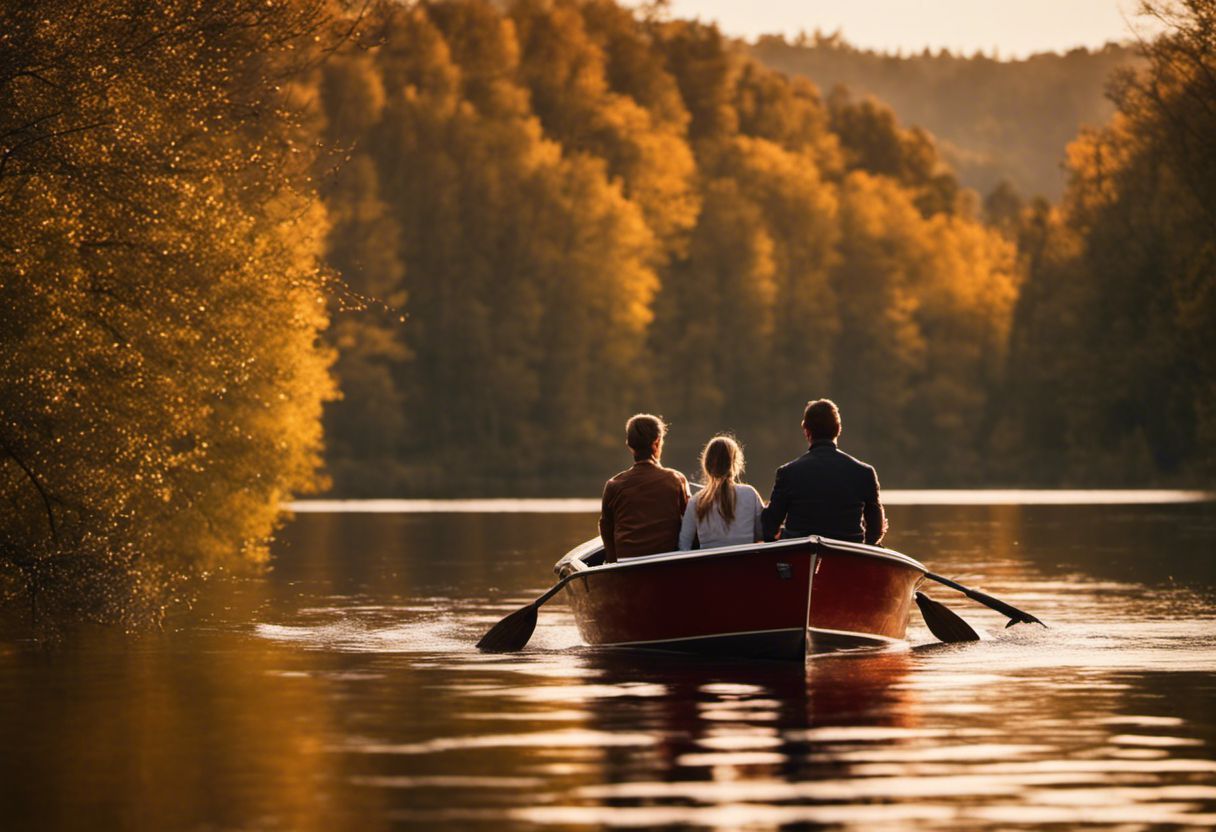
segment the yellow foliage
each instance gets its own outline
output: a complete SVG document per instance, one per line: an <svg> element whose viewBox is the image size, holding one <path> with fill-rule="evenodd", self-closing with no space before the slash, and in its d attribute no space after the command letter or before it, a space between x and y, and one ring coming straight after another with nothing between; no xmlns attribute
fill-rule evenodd
<svg viewBox="0 0 1216 832"><path fill-rule="evenodd" d="M158 619L184 577L263 561L282 498L320 486L320 404L333 393L327 370L333 356L316 341L328 318L319 261L327 221L320 201L303 190L293 126L266 101L273 58L249 47L260 29L311 36L326 19L316 5L278 6L251 27L240 6L178 3L171 9L119 3L81 19L66 1L47 18L78 21L72 26L50 24L16 45L28 57L54 47L66 57L46 69L48 84L0 83L10 107L0 108L0 131L26 132L29 144L0 175L0 211L15 220L0 228L0 455L5 497L0 513L0 578L20 583L36 610L139 624ZM108 57L135 20L151 45L115 64ZM268 109L258 127L237 114L258 103ZM20 12L7 6L0 19L21 31Z"/></svg>

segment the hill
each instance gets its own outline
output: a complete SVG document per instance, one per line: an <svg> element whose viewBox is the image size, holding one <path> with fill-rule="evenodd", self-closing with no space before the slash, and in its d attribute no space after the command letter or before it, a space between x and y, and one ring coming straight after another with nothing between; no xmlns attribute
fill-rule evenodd
<svg viewBox="0 0 1216 832"><path fill-rule="evenodd" d="M944 51L903 56L858 49L838 35L815 34L788 41L780 36L764 36L747 49L759 62L792 76L805 76L827 93L839 84L856 96L872 95L892 107L902 123L923 127L938 139L939 150L965 185L986 194L1002 179L1008 179L1021 193L1059 199L1065 185L1064 150L1081 128L1102 126L1115 110L1105 94L1113 71L1136 62L1134 47L1111 43L1098 50L1075 49L1065 54L1041 53L1022 60L1002 60L979 54L969 57Z"/></svg>

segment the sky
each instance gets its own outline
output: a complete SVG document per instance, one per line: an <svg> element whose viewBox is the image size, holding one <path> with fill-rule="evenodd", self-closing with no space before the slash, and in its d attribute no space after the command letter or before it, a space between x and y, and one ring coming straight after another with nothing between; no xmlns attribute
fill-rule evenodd
<svg viewBox="0 0 1216 832"><path fill-rule="evenodd" d="M1129 26L1145 27L1145 20L1136 16L1139 0L671 0L671 16L717 21L725 33L750 39L762 34L780 33L793 37L803 30L812 34L817 28L828 34L840 28L846 40L857 46L884 51L920 51L926 46L971 54L978 50L990 55L995 48L1001 58L1018 58L1042 51L1064 51L1077 46L1099 47L1107 41L1129 39L1132 35Z"/></svg>

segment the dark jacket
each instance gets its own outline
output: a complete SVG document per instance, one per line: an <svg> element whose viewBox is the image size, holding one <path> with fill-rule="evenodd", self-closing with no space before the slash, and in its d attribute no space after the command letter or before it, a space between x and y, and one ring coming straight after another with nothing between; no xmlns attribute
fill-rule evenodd
<svg viewBox="0 0 1216 832"><path fill-rule="evenodd" d="M833 440L816 440L804 455L780 467L777 471L770 501L762 516L765 540L774 540L784 523L783 537L788 538L814 534L855 542L878 543L887 529L879 494L879 484L874 468L840 451Z"/></svg>
<svg viewBox="0 0 1216 832"><path fill-rule="evenodd" d="M606 554L606 563L619 559L677 550L682 517L688 500L689 490L687 480L680 472L666 468L649 459L636 463L607 482L604 489L599 527Z"/></svg>

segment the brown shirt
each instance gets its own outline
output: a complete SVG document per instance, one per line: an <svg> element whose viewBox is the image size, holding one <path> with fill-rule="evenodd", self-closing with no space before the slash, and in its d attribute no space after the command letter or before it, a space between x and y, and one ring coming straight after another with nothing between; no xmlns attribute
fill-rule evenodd
<svg viewBox="0 0 1216 832"><path fill-rule="evenodd" d="M651 458L637 463L607 481L604 489L599 527L606 554L606 563L619 559L677 550L682 516L689 497L689 488L686 478L678 471L662 467Z"/></svg>

